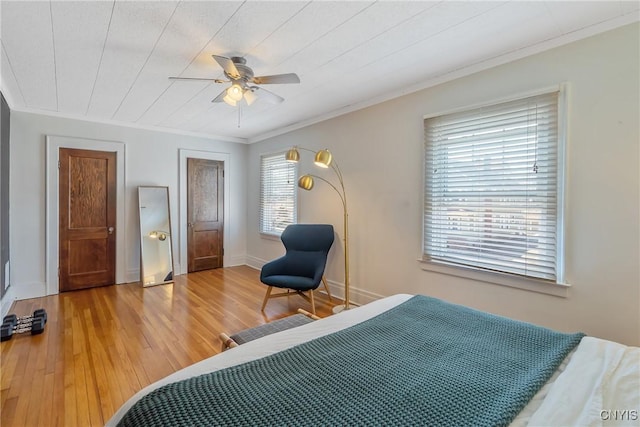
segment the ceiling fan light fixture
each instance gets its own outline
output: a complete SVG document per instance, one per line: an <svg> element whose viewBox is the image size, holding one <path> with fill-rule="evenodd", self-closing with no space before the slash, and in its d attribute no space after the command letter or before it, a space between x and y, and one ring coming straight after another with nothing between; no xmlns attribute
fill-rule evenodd
<svg viewBox="0 0 640 427"><path fill-rule="evenodd" d="M254 72L246 63L245 58L236 56L229 58L217 55L212 55L214 59L223 70L225 76L228 80L192 77L168 77L172 80L198 80L219 83L225 83L230 82L231 86L221 91L212 101L215 103L224 102L233 107L239 107L244 106L244 102L248 106L252 105L258 97L269 103L275 104L285 101L282 97L256 85L275 84L295 84L300 83L300 78L294 73L281 74L261 76L254 76ZM254 91L261 89L259 96Z"/></svg>
<svg viewBox="0 0 640 427"><path fill-rule="evenodd" d="M257 97L253 92L251 89L246 89L244 93L244 98L247 103L247 105L251 106L255 101L257 98Z"/></svg>
<svg viewBox="0 0 640 427"><path fill-rule="evenodd" d="M238 84L233 84L232 86L227 89L227 96L234 101L238 102L238 101L242 100L244 91L242 87Z"/></svg>
<svg viewBox="0 0 640 427"><path fill-rule="evenodd" d="M233 107L237 106L237 102L229 96L228 92L224 97L223 100L225 103Z"/></svg>

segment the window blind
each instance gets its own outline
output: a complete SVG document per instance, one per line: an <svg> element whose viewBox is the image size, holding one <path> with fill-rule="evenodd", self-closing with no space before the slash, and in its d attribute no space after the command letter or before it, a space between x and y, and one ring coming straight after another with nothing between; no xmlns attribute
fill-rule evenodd
<svg viewBox="0 0 640 427"><path fill-rule="evenodd" d="M297 200L296 195L297 163L286 162L284 153L273 154L261 156L261 164L260 219L260 232L279 235L290 224L297 222Z"/></svg>
<svg viewBox="0 0 640 427"><path fill-rule="evenodd" d="M558 92L538 96L433 118L425 119L425 162L424 259L550 280L557 280L558 218Z"/></svg>

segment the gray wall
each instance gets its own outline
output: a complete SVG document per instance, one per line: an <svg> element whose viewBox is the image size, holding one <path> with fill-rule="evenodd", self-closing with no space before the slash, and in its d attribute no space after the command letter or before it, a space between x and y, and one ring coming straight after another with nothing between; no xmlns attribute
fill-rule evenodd
<svg viewBox="0 0 640 427"><path fill-rule="evenodd" d="M0 93L1 100L0 139L0 298L6 294L5 286L9 285L5 281L5 266L9 259L9 161L10 125L10 110L5 100L4 96Z"/></svg>
<svg viewBox="0 0 640 427"><path fill-rule="evenodd" d="M226 170L226 178L230 184L230 217L225 219L225 227L229 228L229 241L225 242L225 259L230 258L230 265L244 264L246 252L246 158L247 148L245 144L168 133L24 112L13 110L11 116L11 230L18 230L11 235L11 291L16 299L34 298L45 295L49 288L46 279L46 249L52 245L46 238L47 163L46 135L101 141L115 141L125 146L124 196L117 204L125 206L123 231L126 241L123 256L123 266L127 281L136 281L139 277L139 236L137 198L137 186L142 185L169 186L172 226L175 231L182 218L179 213L179 154L182 149L201 152L203 156L213 153L222 153L228 156L229 164ZM174 255L177 268L187 262L180 257L177 244L174 240Z"/></svg>
<svg viewBox="0 0 640 427"><path fill-rule="evenodd" d="M248 164L249 176L247 244L249 262L259 265L282 254L281 242L261 236L258 227L259 179L260 154L279 151L295 145L313 149L329 148L342 169L349 200L349 213L351 297L357 302L365 302L378 296L405 293L426 294L471 307L565 331L581 330L591 335L632 345L640 345L640 197L639 161L640 25L634 24L535 55L278 136L250 146ZM537 91L563 83L568 85L568 118L565 249L566 277L571 287L566 298L493 284L482 280L425 270L420 262L422 237L423 145L423 117ZM311 192L298 191L299 222L332 223L341 239L343 233L341 205L338 196L327 186L319 183ZM339 292L343 279L342 242L339 238L334 244L326 276ZM300 173L326 174L313 166L310 153L301 152ZM335 179L330 172L326 172L327 179Z"/></svg>

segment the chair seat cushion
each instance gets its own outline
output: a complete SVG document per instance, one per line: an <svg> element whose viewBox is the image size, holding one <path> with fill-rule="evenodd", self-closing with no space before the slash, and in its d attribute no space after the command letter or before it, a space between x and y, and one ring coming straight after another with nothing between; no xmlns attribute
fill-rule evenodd
<svg viewBox="0 0 640 427"><path fill-rule="evenodd" d="M319 284L315 284L312 278L300 276L278 275L272 275L270 276L262 277L261 280L264 283L268 285L280 288L287 288L296 290L305 291L317 288Z"/></svg>

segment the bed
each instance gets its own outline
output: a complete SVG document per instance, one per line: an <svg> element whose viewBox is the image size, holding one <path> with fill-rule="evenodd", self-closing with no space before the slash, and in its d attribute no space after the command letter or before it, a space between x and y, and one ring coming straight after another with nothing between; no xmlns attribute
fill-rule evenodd
<svg viewBox="0 0 640 427"><path fill-rule="evenodd" d="M578 334L565 334L488 314L427 297L399 294L302 326L252 341L181 370L143 389L123 405L108 422L106 426L197 425L531 425L638 425L640 418L640 349Z"/></svg>

